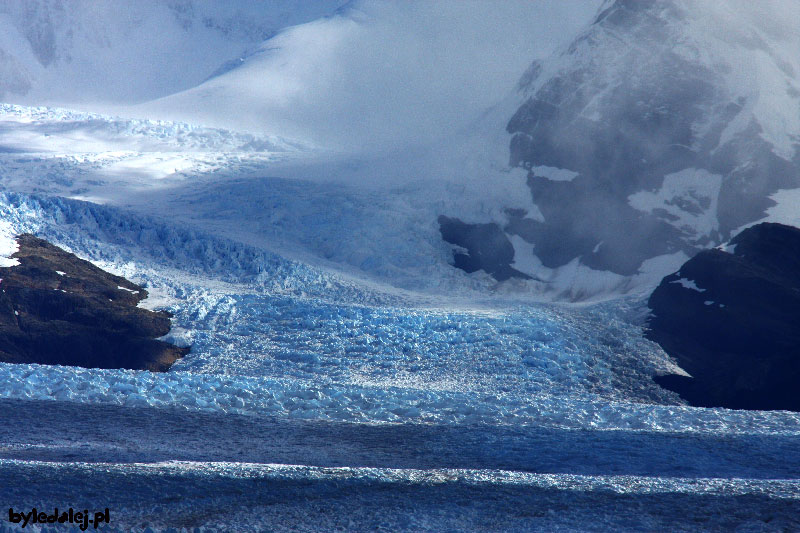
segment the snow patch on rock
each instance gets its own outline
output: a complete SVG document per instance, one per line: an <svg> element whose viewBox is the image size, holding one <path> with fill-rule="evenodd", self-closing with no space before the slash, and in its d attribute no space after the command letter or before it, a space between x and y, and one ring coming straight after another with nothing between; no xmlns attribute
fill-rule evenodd
<svg viewBox="0 0 800 533"><path fill-rule="evenodd" d="M18 260L10 257L20 249L16 239L16 233L11 223L5 220L0 220L0 267L8 267L15 266L20 264Z"/></svg>
<svg viewBox="0 0 800 533"><path fill-rule="evenodd" d="M540 165L530 168L536 177L543 177L552 181L571 181L577 177L580 174L571 170L560 168Z"/></svg>
<svg viewBox="0 0 800 533"><path fill-rule="evenodd" d="M676 283L687 289L699 292L705 292L707 289L702 289L698 287L695 281L684 278L678 279L669 283Z"/></svg>
<svg viewBox="0 0 800 533"><path fill-rule="evenodd" d="M702 237L708 237L718 228L717 205L723 177L703 169L690 168L664 176L661 188L656 191L641 191L628 197L629 204L637 210L658 215L667 222L696 240Z"/></svg>

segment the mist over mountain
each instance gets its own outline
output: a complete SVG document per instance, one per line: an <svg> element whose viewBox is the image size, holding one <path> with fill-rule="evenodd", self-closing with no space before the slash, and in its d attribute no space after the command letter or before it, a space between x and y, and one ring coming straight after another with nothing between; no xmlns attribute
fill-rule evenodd
<svg viewBox="0 0 800 533"><path fill-rule="evenodd" d="M516 238L517 259L521 264L533 255L541 264L530 266L527 273L541 276L568 265L589 275L591 269L631 277L641 272L645 261L663 258L662 273L672 267L671 258L723 243L742 227L782 211L779 191L800 188L800 157L797 150L800 137L800 36L791 22L799 14L797 2L709 2L688 0L628 1L606 2L591 26L562 51L530 66L519 85L524 102L509 120L511 165L527 170L526 178L536 210L510 212L504 230Z"/></svg>
<svg viewBox="0 0 800 533"><path fill-rule="evenodd" d="M134 112L198 121L224 127L276 132L332 149L361 154L396 151L392 164L370 166L348 179L346 170L333 173L340 179L358 184L357 174L375 174L400 184L419 179L469 183L471 193L493 188L494 172L484 160L508 160L508 169L523 169L530 198L508 197L503 212L501 199L477 220L473 208L458 212L465 199L445 203L440 213L469 223L501 225L516 249L512 267L546 283L545 291L572 290L571 298L653 284L699 250L725 242L742 226L785 213L780 201L786 191L799 187L796 148L800 127L797 33L789 22L799 7L787 1L709 3L691 0L660 0L653 2L506 3L501 10L492 2L419 4L357 1L332 17L294 28L256 48L238 67L186 91L139 106ZM421 165L404 147L435 145L436 154ZM485 163L471 164L477 146Z"/></svg>
<svg viewBox="0 0 800 533"><path fill-rule="evenodd" d="M460 194L437 192L439 205L418 222L426 240L442 237L428 235L441 215L469 224L498 224L515 249L506 266L532 277L532 290L572 299L651 286L697 251L725 242L737 229L762 219L797 224L791 208L798 177L797 139L800 134L798 63L800 40L790 23L799 7L791 1L705 3L698 0L527 2L413 2L363 1L271 2L238 2L231 6L195 1L135 3L118 10L80 1L5 2L0 8L0 21L7 29L1 41L6 99L28 103L73 102L75 107L277 135L342 156L320 164L302 162L279 171L287 177L361 185L405 186L422 180L435 190L458 189Z"/></svg>
<svg viewBox="0 0 800 533"><path fill-rule="evenodd" d="M143 105L128 112L199 122L220 127L244 129L303 138L334 150L359 153L396 150L451 138L511 93L519 77L532 59L543 58L564 44L591 20L601 0L532 1L443 0L435 2L417 1L359 0L348 4L331 17L289 29L258 47L238 68L188 90Z"/></svg>

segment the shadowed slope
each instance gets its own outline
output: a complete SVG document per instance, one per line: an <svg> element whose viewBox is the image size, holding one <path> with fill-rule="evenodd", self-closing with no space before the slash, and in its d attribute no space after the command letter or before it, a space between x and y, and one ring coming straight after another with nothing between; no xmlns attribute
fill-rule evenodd
<svg viewBox="0 0 800 533"><path fill-rule="evenodd" d="M682 266L678 272L665 278L651 296L649 304L654 313L647 337L660 343L692 377L673 375L657 377L656 382L677 392L694 405L743 409L779 409L800 411L800 392L797 387L800 374L800 241L800 229L778 224L764 223L745 230L734 238L726 248L703 251Z"/></svg>

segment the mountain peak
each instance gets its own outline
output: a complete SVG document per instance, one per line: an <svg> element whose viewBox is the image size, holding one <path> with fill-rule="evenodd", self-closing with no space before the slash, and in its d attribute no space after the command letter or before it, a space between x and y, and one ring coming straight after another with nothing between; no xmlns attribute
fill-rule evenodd
<svg viewBox="0 0 800 533"><path fill-rule="evenodd" d="M797 62L800 41L781 25L781 3L768 1L759 10L739 1L720 6L694 0L662 0L655 2L619 0L604 4L592 25L560 53L531 67L520 83L524 101L509 122L511 164L528 170L527 184L544 220L520 218L505 229L532 244L544 267L558 268L577 258L586 266L628 276L636 274L645 260L675 252L692 253L727 240L735 229L763 218L777 190L800 187L800 159L796 153L800 136L800 97ZM571 172L572 180L553 180L536 169L553 168ZM721 19L729 23L723 32L713 26Z"/></svg>

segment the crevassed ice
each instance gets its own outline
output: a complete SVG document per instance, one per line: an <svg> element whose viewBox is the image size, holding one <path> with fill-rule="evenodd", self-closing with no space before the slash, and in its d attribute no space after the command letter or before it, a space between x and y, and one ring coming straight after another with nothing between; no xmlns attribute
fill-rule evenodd
<svg viewBox="0 0 800 533"><path fill-rule="evenodd" d="M131 406L181 407L195 409L357 422L408 422L534 424L558 427L683 432L800 434L800 414L785 412L753 412L654 405L563 397L544 394L532 398L492 397L456 392L332 385L315 385L300 381L176 372L163 374L115 370L97 370L1 364L0 376L5 385L0 394L4 397L104 403Z"/></svg>
<svg viewBox="0 0 800 533"><path fill-rule="evenodd" d="M6 193L0 196L0 215L17 231L35 231L147 286L163 291L181 305L173 305L175 334L192 343L193 351L165 374L116 370L96 370L30 365L0 364L1 397L196 409L344 421L518 424L537 424L563 427L667 431L750 432L797 433L800 429L800 415L785 413L751 413L690 408L674 404L679 399L655 385L649 376L669 368L670 362L663 352L642 338L640 329L620 316L642 304L623 300L586 308L535 304L441 310L394 294L383 294L266 252L103 207L57 199Z"/></svg>

